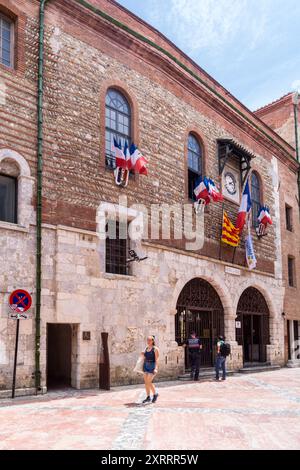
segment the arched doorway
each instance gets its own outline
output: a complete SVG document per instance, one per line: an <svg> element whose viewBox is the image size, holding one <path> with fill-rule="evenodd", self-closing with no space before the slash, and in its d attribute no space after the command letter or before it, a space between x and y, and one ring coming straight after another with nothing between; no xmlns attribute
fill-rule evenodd
<svg viewBox="0 0 300 470"><path fill-rule="evenodd" d="M239 345L243 346L243 357L244 363L257 363L266 362L267 358L266 351L266 345L269 344L269 308L263 295L255 287L248 287L243 293L240 298L237 309L236 328L236 339Z"/></svg>
<svg viewBox="0 0 300 470"><path fill-rule="evenodd" d="M175 332L178 345L183 345L186 341L192 331L195 331L202 342L203 346L200 365L209 367L214 365L215 357L215 347L217 336L221 334L224 335L224 310L219 296L213 286L203 279L195 278L188 282L180 293L177 303L177 311L175 319ZM188 356L186 353L186 367L188 367Z"/></svg>

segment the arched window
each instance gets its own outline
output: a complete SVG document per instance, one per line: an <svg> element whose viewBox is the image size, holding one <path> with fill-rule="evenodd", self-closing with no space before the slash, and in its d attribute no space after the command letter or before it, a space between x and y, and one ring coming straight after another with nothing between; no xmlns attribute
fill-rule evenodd
<svg viewBox="0 0 300 470"><path fill-rule="evenodd" d="M0 174L0 221L2 221L17 224L17 179L16 177Z"/></svg>
<svg viewBox="0 0 300 470"><path fill-rule="evenodd" d="M194 190L196 186L196 182L199 177L202 176L202 149L197 138L193 134L189 134L188 141L188 195L190 200L195 200Z"/></svg>
<svg viewBox="0 0 300 470"><path fill-rule="evenodd" d="M119 142L119 139L124 147L126 140L129 146L131 145L131 108L126 98L122 93L115 89L112 88L108 90L106 97L106 141L105 145L106 163L106 167L114 169L115 167L115 154L113 150L113 142L115 137Z"/></svg>
<svg viewBox="0 0 300 470"><path fill-rule="evenodd" d="M34 179L31 175L30 168L26 160L21 155L14 151L9 149L0 149L0 224L7 223L17 224L22 228L28 230L30 225L34 220L34 212L32 202L32 195Z"/></svg>
<svg viewBox="0 0 300 470"><path fill-rule="evenodd" d="M13 45L14 26L13 21L0 13L0 63L8 67L13 67L13 53L14 43Z"/></svg>
<svg viewBox="0 0 300 470"><path fill-rule="evenodd" d="M253 227L257 227L258 225L258 221L257 219L261 205L261 189L260 180L258 175L256 172L252 172L251 179L251 188L252 210L252 223Z"/></svg>

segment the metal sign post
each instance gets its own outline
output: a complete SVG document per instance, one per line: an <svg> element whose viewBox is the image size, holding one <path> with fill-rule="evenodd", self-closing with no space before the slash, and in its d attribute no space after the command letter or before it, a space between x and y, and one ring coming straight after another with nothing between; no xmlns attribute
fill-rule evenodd
<svg viewBox="0 0 300 470"><path fill-rule="evenodd" d="M19 328L20 320L18 317L17 321L16 332L15 351L14 362L13 375L12 394L12 398L15 398L15 392L16 376L17 358L18 350L19 332Z"/></svg>
<svg viewBox="0 0 300 470"><path fill-rule="evenodd" d="M24 313L30 309L32 303L32 299L30 294L26 291L18 289L12 292L9 298L9 304L14 313L10 317L17 320L16 331L15 351L14 362L13 374L12 395L12 399L15 398L16 378L17 361L19 337L20 319L26 319L29 317Z"/></svg>

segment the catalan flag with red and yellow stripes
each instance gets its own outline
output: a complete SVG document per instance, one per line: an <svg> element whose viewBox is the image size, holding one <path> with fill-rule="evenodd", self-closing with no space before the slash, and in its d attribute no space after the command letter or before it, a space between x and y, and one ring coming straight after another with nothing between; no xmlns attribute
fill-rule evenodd
<svg viewBox="0 0 300 470"><path fill-rule="evenodd" d="M240 240L240 230L234 226L232 222L230 220L226 212L224 211L223 217L222 234L222 239L221 237L222 242L234 247L238 247Z"/></svg>

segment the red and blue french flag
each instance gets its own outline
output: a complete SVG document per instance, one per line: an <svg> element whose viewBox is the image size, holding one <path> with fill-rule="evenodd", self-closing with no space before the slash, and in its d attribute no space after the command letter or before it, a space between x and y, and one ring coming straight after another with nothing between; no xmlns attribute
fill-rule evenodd
<svg viewBox="0 0 300 470"><path fill-rule="evenodd" d="M199 177L196 182L196 186L194 190L194 193L196 197L196 200L199 201L200 199L204 200L206 205L208 205L210 202L210 196L208 186L206 183L206 178L202 179L202 177Z"/></svg>
<svg viewBox="0 0 300 470"><path fill-rule="evenodd" d="M116 159L116 167L128 170L132 170L139 174L146 175L148 174L147 163L148 163L146 159L139 150L136 145L132 144L129 149L128 141L125 141L124 150L122 147L121 141L114 138L113 149L115 151Z"/></svg>
<svg viewBox="0 0 300 470"><path fill-rule="evenodd" d="M148 163L147 159L143 156L137 147L133 142L130 148L130 151L131 169L135 171L136 173L144 175L148 175L147 163Z"/></svg>
<svg viewBox="0 0 300 470"><path fill-rule="evenodd" d="M131 156L127 140L125 143L124 150L124 154L126 165L126 169L130 170L128 171L132 170L132 165Z"/></svg>
<svg viewBox="0 0 300 470"><path fill-rule="evenodd" d="M115 151L116 159L116 167L118 168L122 168L126 169L127 168L127 164L124 152L122 148L122 145L120 139L118 142L116 138L114 138L113 150Z"/></svg>
<svg viewBox="0 0 300 470"><path fill-rule="evenodd" d="M246 222L247 216L250 212L252 205L252 204L249 185L249 180L247 180L243 193L241 203L238 214L236 224L236 228L238 228L241 233L243 229Z"/></svg>
<svg viewBox="0 0 300 470"><path fill-rule="evenodd" d="M266 206L262 206L264 207L261 207L258 217L258 219L259 223L264 225L267 226L268 224L271 225L273 224L269 208Z"/></svg>
<svg viewBox="0 0 300 470"><path fill-rule="evenodd" d="M214 182L211 178L208 178L207 180L208 190L210 195L214 202L220 202L224 200L224 198L222 194L219 191Z"/></svg>

